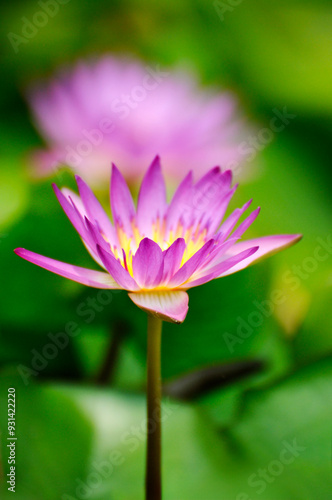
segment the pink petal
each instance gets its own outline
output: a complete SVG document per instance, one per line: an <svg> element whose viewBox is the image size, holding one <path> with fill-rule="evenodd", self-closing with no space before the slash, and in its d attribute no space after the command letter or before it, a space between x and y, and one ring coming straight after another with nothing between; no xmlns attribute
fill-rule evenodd
<svg viewBox="0 0 332 500"><path fill-rule="evenodd" d="M153 288L159 285L161 282L163 274L163 264L164 258L163 253L158 244L148 238L144 238L140 243L139 247L132 259L133 274L137 283L138 283L141 288Z"/></svg>
<svg viewBox="0 0 332 500"><path fill-rule="evenodd" d="M174 229L178 222L180 216L183 217L185 222L188 223L191 218L192 210L193 182L193 175L190 171L180 184L175 193L168 207L166 220L168 229Z"/></svg>
<svg viewBox="0 0 332 500"><path fill-rule="evenodd" d="M226 272L238 264L242 265L241 269L246 267L250 264L248 258L257 253L259 246L254 246L244 250L230 257L227 254L227 258L209 270L209 272L214 272L216 278L229 274L231 274ZM236 271L231 271L234 272Z"/></svg>
<svg viewBox="0 0 332 500"><path fill-rule="evenodd" d="M87 216L87 212L79 195L70 189L65 187L60 190L66 199L71 205L75 205L76 208L79 213L81 218L84 218L84 216ZM56 187L56 185L55 184L53 187L54 191Z"/></svg>
<svg viewBox="0 0 332 500"><path fill-rule="evenodd" d="M191 280L181 286L180 288L186 289L194 287L223 276L227 274L226 272L240 262L241 263L252 255L258 251L258 246L251 248L247 249L231 257L226 259L222 262L210 268L204 272L198 272L195 280L195 275L193 275ZM246 267L245 265L242 267Z"/></svg>
<svg viewBox="0 0 332 500"><path fill-rule="evenodd" d="M257 217L260 211L260 207L259 207L251 213L238 227L231 236L231 238L235 240L240 238L251 225Z"/></svg>
<svg viewBox="0 0 332 500"><path fill-rule="evenodd" d="M117 289L121 288L113 279L109 274L80 267L58 261L21 248L18 248L14 250L16 254L24 259L37 265L54 273L90 287L108 289Z"/></svg>
<svg viewBox="0 0 332 500"><path fill-rule="evenodd" d="M195 279L193 279L193 281L188 280L188 281L177 288L178 289L187 290L194 287L205 284L206 283L214 279L215 278L215 274L213 273L205 275L204 275L199 278Z"/></svg>
<svg viewBox="0 0 332 500"><path fill-rule="evenodd" d="M168 284L169 287L175 288L187 281L199 266L201 266L207 256L215 244L215 241L212 239L205 243L203 247L198 251L186 262L184 264L175 274L171 279Z"/></svg>
<svg viewBox="0 0 332 500"><path fill-rule="evenodd" d="M85 220L85 224L90 235L94 243L94 250L96 254L101 266L106 269L104 263L101 259L99 254L97 250L97 246L99 246L105 250L106 252L110 252L111 249L109 244L104 238L101 234L99 228L94 224L86 217L83 219Z"/></svg>
<svg viewBox="0 0 332 500"><path fill-rule="evenodd" d="M85 226L83 222L82 215L79 209L75 210L73 201L69 197L71 193L67 188L65 191L65 195L54 183L52 186L54 191L61 206L68 218L76 230L84 240L87 235Z"/></svg>
<svg viewBox="0 0 332 500"><path fill-rule="evenodd" d="M216 265L225 260L225 254L238 240L258 216L260 210L259 208L252 212L243 222L229 238L229 236L236 224L242 214L250 204L251 200L240 209L234 211L221 227L215 238L219 243L211 253L203 265L206 270L210 270L212 266Z"/></svg>
<svg viewBox="0 0 332 500"><path fill-rule="evenodd" d="M112 169L111 186L110 190L111 206L112 213L115 225L117 223L123 225L124 230L128 235L132 235L132 221L135 217L135 208L130 191L122 175L113 163Z"/></svg>
<svg viewBox="0 0 332 500"><path fill-rule="evenodd" d="M210 209L205 213L201 223L204 227L205 223L208 227L208 236L212 237L220 224L225 214L231 199L233 196L238 186L237 184L234 188L229 191L225 196L221 196L216 202L215 204L211 205Z"/></svg>
<svg viewBox="0 0 332 500"><path fill-rule="evenodd" d="M186 217L183 221L187 224L200 224L201 227L209 227L209 236L212 236L219 225L226 211L229 202L237 187L230 189L232 179L232 175L230 171L221 173L219 166L211 170L201 179L197 183L190 191L191 197L187 202Z"/></svg>
<svg viewBox="0 0 332 500"><path fill-rule="evenodd" d="M193 206L196 212L207 213L215 204L215 203L226 195L230 188L232 180L232 174L230 170L221 173L220 169L219 167L215 167L202 177L195 185L194 190Z"/></svg>
<svg viewBox="0 0 332 500"><path fill-rule="evenodd" d="M263 237L240 242L234 245L227 253L227 255L234 255L234 254L254 246L258 246L259 247L256 253L244 261L239 263L226 272L222 272L222 277L236 272L247 267L248 266L291 246L298 242L302 237L302 235L297 234L295 235L276 235Z"/></svg>
<svg viewBox="0 0 332 500"><path fill-rule="evenodd" d="M78 176L76 176L76 179L80 195L82 201L87 214L88 218L94 222L97 221L98 225L108 240L111 244L115 244L117 241L115 234L114 228L109 218L94 194L85 182Z"/></svg>
<svg viewBox="0 0 332 500"><path fill-rule="evenodd" d="M139 287L134 279L130 275L128 272L114 256L113 254L104 250L101 246L97 245L97 250L100 257L107 270L118 284L119 284L121 288L131 291L135 291L139 290Z"/></svg>
<svg viewBox="0 0 332 500"><path fill-rule="evenodd" d="M166 210L166 189L164 179L162 175L159 156L157 156L152 163L147 172L142 182L138 198L137 211L137 216L138 226L144 235L151 236L151 225L158 217L161 220Z"/></svg>
<svg viewBox="0 0 332 500"><path fill-rule="evenodd" d="M164 271L162 281L165 284L167 284L169 280L178 270L181 264L182 259L186 246L185 240L183 238L179 238L174 241L172 245L164 252Z"/></svg>
<svg viewBox="0 0 332 500"><path fill-rule="evenodd" d="M187 315L189 298L186 292L182 291L174 291L169 291L142 292L134 293L130 293L129 296L134 303L140 308L165 321L177 323L182 323Z"/></svg>
<svg viewBox="0 0 332 500"><path fill-rule="evenodd" d="M98 254L96 252L94 243L87 229L83 219L84 215L84 207L81 206L81 201L79 197L74 193L67 189L63 190L63 192L53 183L53 188L55 193L62 208L70 221L82 239L86 247L90 254L97 263L102 265L99 258ZM76 202L78 205L77 207Z"/></svg>
<svg viewBox="0 0 332 500"><path fill-rule="evenodd" d="M215 184L221 173L221 170L219 166L217 166L211 169L197 181L195 185L195 189L199 192L199 191L206 190L207 187L211 187L211 185Z"/></svg>
<svg viewBox="0 0 332 500"><path fill-rule="evenodd" d="M221 238L222 241L226 240L235 227L240 218L250 205L252 203L252 199L250 199L242 208L238 208L232 212L229 216L223 223L220 227L219 230L218 234L220 234Z"/></svg>

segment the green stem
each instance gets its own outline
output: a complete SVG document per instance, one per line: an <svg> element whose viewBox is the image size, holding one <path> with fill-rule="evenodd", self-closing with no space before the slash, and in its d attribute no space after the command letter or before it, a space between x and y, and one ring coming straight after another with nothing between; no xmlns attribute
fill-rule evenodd
<svg viewBox="0 0 332 500"><path fill-rule="evenodd" d="M161 500L161 342L162 320L149 315L148 318L148 340L147 357L147 448L146 471L146 500Z"/></svg>

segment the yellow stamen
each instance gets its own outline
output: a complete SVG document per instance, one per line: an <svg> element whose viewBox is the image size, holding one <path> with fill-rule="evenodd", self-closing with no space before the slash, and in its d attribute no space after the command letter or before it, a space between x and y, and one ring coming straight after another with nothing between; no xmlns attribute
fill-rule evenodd
<svg viewBox="0 0 332 500"><path fill-rule="evenodd" d="M186 262L206 243L207 229L202 230L199 223L196 227L192 226L185 228L180 220L175 228L168 231L166 235L166 220L158 218L153 222L152 229L152 235L151 239L157 243L163 251L167 250L174 242L177 239L183 237L186 243L186 248L182 259L181 266ZM134 221L132 221L132 228L133 236L128 236L121 226L117 226L116 229L121 251L116 247L111 247L111 250L116 258L120 261L123 267L127 267L129 274L133 277L132 259L136 252L140 243L145 237L139 230ZM125 259L123 255L122 248L125 254Z"/></svg>

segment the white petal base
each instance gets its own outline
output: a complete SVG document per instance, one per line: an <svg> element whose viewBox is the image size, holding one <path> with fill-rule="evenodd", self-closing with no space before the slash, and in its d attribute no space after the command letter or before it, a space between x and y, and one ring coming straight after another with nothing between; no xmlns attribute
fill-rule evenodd
<svg viewBox="0 0 332 500"><path fill-rule="evenodd" d="M187 315L189 298L187 293L183 291L171 291L139 292L129 293L130 299L139 307L149 313L167 322L182 323Z"/></svg>

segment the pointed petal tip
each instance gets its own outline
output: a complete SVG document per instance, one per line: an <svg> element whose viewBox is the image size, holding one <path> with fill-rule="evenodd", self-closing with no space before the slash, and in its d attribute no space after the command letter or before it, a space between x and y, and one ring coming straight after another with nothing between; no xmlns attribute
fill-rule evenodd
<svg viewBox="0 0 332 500"><path fill-rule="evenodd" d="M64 190L68 189L66 188L59 188L56 183L52 183L52 187L55 194L60 204L61 204L61 200L63 197L67 198L66 194L65 194ZM68 191L70 191L69 188Z"/></svg>
<svg viewBox="0 0 332 500"><path fill-rule="evenodd" d="M159 155L156 155L150 165L148 169L147 173L152 171L155 170L161 170L161 166L160 157Z"/></svg>
<svg viewBox="0 0 332 500"><path fill-rule="evenodd" d="M75 174L75 177L74 175L77 185L82 184L86 185L85 181L77 174Z"/></svg>
<svg viewBox="0 0 332 500"><path fill-rule="evenodd" d="M280 238L285 239L284 249L294 245L300 241L302 240L303 236L302 234L288 234L290 235L284 234L286 235L280 235Z"/></svg>
<svg viewBox="0 0 332 500"><path fill-rule="evenodd" d="M256 247L252 247L248 252L248 255L245 257L247 258L251 256L256 253L259 249L259 246L254 246Z"/></svg>
<svg viewBox="0 0 332 500"><path fill-rule="evenodd" d="M111 193L115 186L119 189L119 186L125 186L125 189L128 189L127 183L120 169L113 163L112 162L111 181Z"/></svg>
<svg viewBox="0 0 332 500"><path fill-rule="evenodd" d="M164 259L163 253L159 245L151 239L146 236L140 243L138 249L132 259L132 263L133 275L135 280L141 288L148 289L153 289L157 286L159 286L163 275Z"/></svg>
<svg viewBox="0 0 332 500"><path fill-rule="evenodd" d="M186 176L186 177L192 181L193 181L194 175L193 170L191 169Z"/></svg>
<svg viewBox="0 0 332 500"><path fill-rule="evenodd" d="M122 175L119 169L115 164L115 163L112 162L111 169L111 176L113 177L114 173L116 175L118 175L122 177Z"/></svg>
<svg viewBox="0 0 332 500"><path fill-rule="evenodd" d="M179 185L180 187L183 184L187 184L187 183L192 186L193 186L194 182L194 174L193 170L190 170L183 178Z"/></svg>
<svg viewBox="0 0 332 500"><path fill-rule="evenodd" d="M209 171L214 173L218 174L216 173L221 173L221 167L217 165L217 166L214 167Z"/></svg>
<svg viewBox="0 0 332 500"><path fill-rule="evenodd" d="M17 255L34 264L53 273L82 284L88 286L95 288L110 289L120 288L108 273L93 270L80 267L50 258L44 256L23 248L16 248L14 251Z"/></svg>
<svg viewBox="0 0 332 500"><path fill-rule="evenodd" d="M155 218L158 217L162 218L167 208L165 180L162 171L158 155L153 161L143 177L138 196L137 207L137 222L141 231L151 237L152 224Z"/></svg>
<svg viewBox="0 0 332 500"><path fill-rule="evenodd" d="M231 181L233 178L233 171L230 169L226 169L228 170L222 171L221 172L224 177L229 177Z"/></svg>
<svg viewBox="0 0 332 500"><path fill-rule="evenodd" d="M235 255L239 252L243 252L247 249L257 248L258 249L241 262L237 264L225 273L223 271L222 276L232 274L260 261L294 245L302 239L302 234L284 234L280 235L271 235L254 239L241 241L240 243L236 243L229 251L232 255Z"/></svg>
<svg viewBox="0 0 332 500"><path fill-rule="evenodd" d="M264 237L261 238L266 240L271 239L278 239L280 240L280 244L284 243L285 245L289 244L290 245L294 244L300 241L303 237L303 235L299 233L294 233L296 234L288 234L272 235Z"/></svg>
<svg viewBox="0 0 332 500"><path fill-rule="evenodd" d="M26 251L26 249L19 247L17 248L16 248L13 250L15 254L21 257L23 256Z"/></svg>

